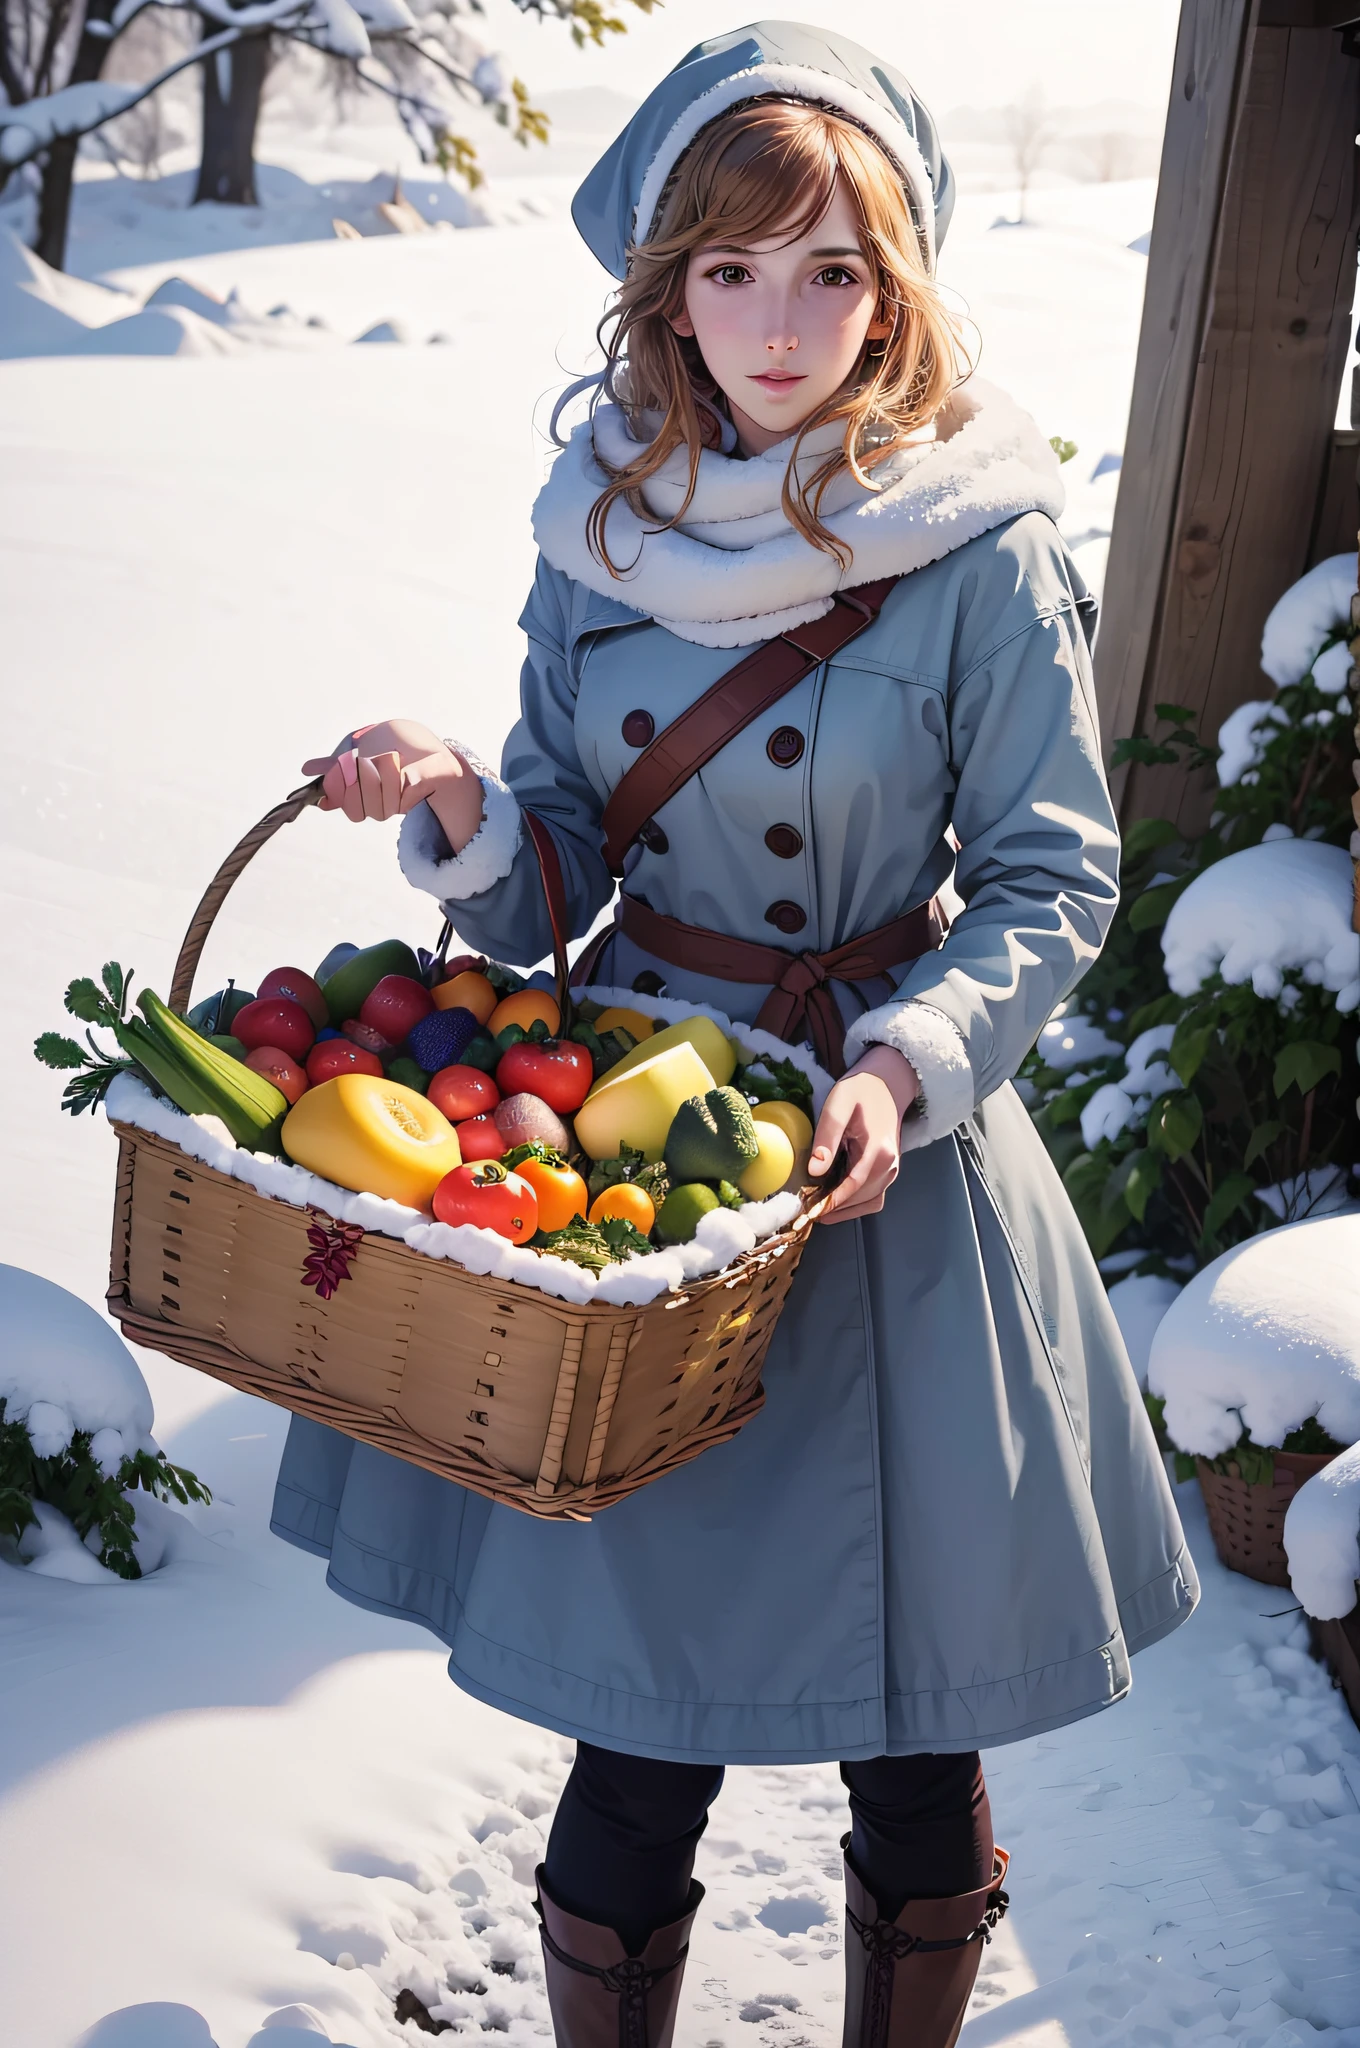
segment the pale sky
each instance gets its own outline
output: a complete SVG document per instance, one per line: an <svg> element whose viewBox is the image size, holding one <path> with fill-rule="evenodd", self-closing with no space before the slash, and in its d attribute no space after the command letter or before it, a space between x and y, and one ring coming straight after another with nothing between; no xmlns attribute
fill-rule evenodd
<svg viewBox="0 0 1360 2048"><path fill-rule="evenodd" d="M1018 98L1037 82L1051 104L1069 106L1112 98L1137 101L1162 113L1167 98L1179 0L908 0L807 0L784 14L771 6L770 18L802 19L833 28L893 62L937 114L962 104L1000 106ZM608 48L577 53L561 24L521 18L506 4L491 0L484 19L469 24L482 39L502 51L531 87L554 91L587 84L608 86L639 99L694 43L760 17L742 12L741 0L675 0L646 17L626 0L615 0L616 12L629 23L626 37L610 37Z"/></svg>

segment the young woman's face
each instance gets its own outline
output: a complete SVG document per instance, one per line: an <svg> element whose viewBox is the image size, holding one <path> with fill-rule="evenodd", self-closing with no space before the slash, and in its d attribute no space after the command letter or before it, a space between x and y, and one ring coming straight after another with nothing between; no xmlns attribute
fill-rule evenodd
<svg viewBox="0 0 1360 2048"><path fill-rule="evenodd" d="M878 309L875 269L860 249L858 216L840 183L825 214L811 230L790 242L777 237L743 248L712 244L689 257L683 313L672 322L677 333L695 338L709 372L725 394L743 453L756 454L784 439L849 380L867 340L890 332L888 322L874 319Z"/></svg>

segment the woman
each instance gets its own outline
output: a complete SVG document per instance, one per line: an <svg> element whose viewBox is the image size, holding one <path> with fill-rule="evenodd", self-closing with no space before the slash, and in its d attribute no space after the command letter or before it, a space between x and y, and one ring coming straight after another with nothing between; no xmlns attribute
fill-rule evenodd
<svg viewBox="0 0 1360 2048"><path fill-rule="evenodd" d="M279 1483L275 1528L330 1557L330 1583L350 1598L423 1621L451 1645L450 1675L475 1696L579 1741L539 1878L548 1986L560 2042L670 2041L694 1909L693 1856L726 1763L839 1760L849 1795L846 2041L933 2048L956 2040L986 1935L1006 1902L977 1751L1094 1713L1128 1693L1130 1655L1186 1619L1198 1589L1150 1430L1098 1276L1063 1191L1009 1081L1045 1020L1097 954L1116 903L1117 837L1099 759L1088 650L1093 609L1052 522L1062 502L1055 459L1030 419L960 368L958 341L932 281L954 189L929 116L897 73L837 37L765 23L698 47L650 96L577 194L576 225L621 283L603 390L557 461L534 510L541 565L526 609L522 709L497 777L413 722L375 725L320 762L330 805L355 820L404 813L401 865L474 947L524 963L549 950L545 903L521 805L552 829L579 937L614 893L601 824L607 799L652 738L758 643L830 632L837 650L718 750L643 826L627 855L618 918L593 980L705 1003L749 1022L774 998L787 1027L843 1070L815 1131L814 1174L843 1148L850 1167L810 1245L767 1359L765 1411L737 1437L582 1526L547 1525L295 1420ZM960 907L948 934L929 906L951 877Z"/></svg>

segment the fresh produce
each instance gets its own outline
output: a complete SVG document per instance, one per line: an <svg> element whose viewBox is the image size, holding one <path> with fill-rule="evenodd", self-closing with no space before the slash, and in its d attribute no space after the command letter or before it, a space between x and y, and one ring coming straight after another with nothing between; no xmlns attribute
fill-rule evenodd
<svg viewBox="0 0 1360 2048"><path fill-rule="evenodd" d="M626 1182L639 1188L647 1194L655 1207L659 1207L669 1189L669 1181L664 1161L647 1163L641 1151L624 1144L616 1156L593 1162L588 1177L588 1187L593 1201L607 1188Z"/></svg>
<svg viewBox="0 0 1360 2048"><path fill-rule="evenodd" d="M472 969L454 974L451 978L436 986L431 992L435 1007L440 1010L461 1008L471 1012L479 1024L485 1026L501 1000L500 995L483 973Z"/></svg>
<svg viewBox="0 0 1360 2048"><path fill-rule="evenodd" d="M656 1233L663 1243L677 1244L693 1240L702 1217L720 1206L718 1195L703 1183L691 1183L674 1187L664 1201L656 1219Z"/></svg>
<svg viewBox="0 0 1360 2048"><path fill-rule="evenodd" d="M650 1016L636 1009L618 1006L612 1006L604 1009L591 1019L595 1031L602 1036L617 1029L624 1029L635 1042L651 1038L656 1028Z"/></svg>
<svg viewBox="0 0 1360 2048"><path fill-rule="evenodd" d="M495 1123L503 1137L505 1151L521 1144L539 1142L565 1155L572 1149L570 1136L557 1114L537 1096L522 1092L503 1099L493 1112Z"/></svg>
<svg viewBox="0 0 1360 2048"><path fill-rule="evenodd" d="M462 1054L462 1064L476 1067L489 1075L493 1075L502 1055L501 1049L489 1033L483 1030L471 1041Z"/></svg>
<svg viewBox="0 0 1360 2048"><path fill-rule="evenodd" d="M606 1188L589 1207L588 1222L597 1226L609 1219L620 1218L629 1222L645 1239L655 1226L657 1212L651 1196L635 1183L619 1181Z"/></svg>
<svg viewBox="0 0 1360 2048"><path fill-rule="evenodd" d="M151 1045L138 1051L124 1045L141 1064L146 1065L148 1051L161 1058L162 1072L149 1069L176 1105L190 1114L211 1114L221 1119L237 1144L252 1150L278 1151L280 1120L288 1110L287 1098L271 1081L212 1046L184 1019L175 1014L152 992L144 989L137 1000ZM193 1107L176 1092L176 1080L187 1074L185 1093L195 1099ZM129 1026L114 1027L121 1043Z"/></svg>
<svg viewBox="0 0 1360 2048"><path fill-rule="evenodd" d="M779 1125L789 1138L796 1154L810 1150L813 1141L814 1127L810 1116L795 1103L786 1100L768 1101L751 1105L752 1118L757 1123L765 1121Z"/></svg>
<svg viewBox="0 0 1360 2048"><path fill-rule="evenodd" d="M188 1022L207 1036L229 1033L235 1016L256 998L254 992L237 988L229 981L227 987L204 999L192 1007L188 1014Z"/></svg>
<svg viewBox="0 0 1360 2048"><path fill-rule="evenodd" d="M329 1022L328 1007L318 981L300 969L289 967L282 967L271 970L260 982L258 997L283 997L298 1003L308 1014L313 1024L318 1030Z"/></svg>
<svg viewBox="0 0 1360 2048"><path fill-rule="evenodd" d="M500 1158L510 1148L490 1113L480 1113L455 1125L464 1162Z"/></svg>
<svg viewBox="0 0 1360 2048"><path fill-rule="evenodd" d="M737 1066L737 1055L733 1044L713 1020L702 1015L695 1015L656 1031L637 1046L607 1076L605 1085L612 1084L633 1068L676 1046L687 1045L693 1049L711 1075L710 1085L725 1086L731 1081Z"/></svg>
<svg viewBox="0 0 1360 2048"><path fill-rule="evenodd" d="M812 1118L812 1083L806 1073L791 1059L776 1057L768 1053L760 1053L749 1063L739 1068L733 1078L733 1084L752 1102L790 1101Z"/></svg>
<svg viewBox="0 0 1360 2048"><path fill-rule="evenodd" d="M651 1246L625 1218L606 1218L598 1226L578 1217L561 1229L540 1235L534 1242L537 1248L599 1273L611 1264L651 1250Z"/></svg>
<svg viewBox="0 0 1360 2048"><path fill-rule="evenodd" d="M387 1059L385 1070L390 1079L415 1089L422 1094L428 1094L429 1075L419 1062L405 1055Z"/></svg>
<svg viewBox="0 0 1360 2048"><path fill-rule="evenodd" d="M219 1034L202 1034L206 1036L207 1042L231 1057L244 1061L248 1057L246 1049L235 1036Z"/></svg>
<svg viewBox="0 0 1360 2048"><path fill-rule="evenodd" d="M549 1034L556 1035L560 1027L560 1010L554 997L546 991L526 987L506 996L499 1002L487 1021L487 1029L494 1038L508 1025L515 1024L527 1032L533 1023L540 1020L546 1024Z"/></svg>
<svg viewBox="0 0 1360 2048"><path fill-rule="evenodd" d="M677 1181L737 1179L757 1158L758 1143L749 1105L735 1089L719 1087L681 1103L665 1139L664 1152L668 1169Z"/></svg>
<svg viewBox="0 0 1360 2048"><path fill-rule="evenodd" d="M310 1086L306 1072L285 1052L276 1047L257 1047L244 1054L244 1064L252 1071L268 1078L292 1106Z"/></svg>
<svg viewBox="0 0 1360 2048"><path fill-rule="evenodd" d="M231 1033L250 1051L262 1046L277 1047L297 1061L304 1061L315 1040L315 1027L306 1011L298 1002L282 997L258 998L239 1011L232 1022Z"/></svg>
<svg viewBox="0 0 1360 2048"><path fill-rule="evenodd" d="M600 1035L594 1024L582 1017L578 1017L571 1027L570 1039L585 1049L590 1055L593 1080L598 1080L618 1065L628 1052L632 1051L635 1041L630 1033L620 1024Z"/></svg>
<svg viewBox="0 0 1360 2048"><path fill-rule="evenodd" d="M396 974L419 983L421 968L414 952L401 941L387 940L352 953L328 978L319 976L331 1021L338 1026L348 1018L357 1018L367 998L385 976Z"/></svg>
<svg viewBox="0 0 1360 2048"><path fill-rule="evenodd" d="M507 1049L496 1068L496 1083L505 1096L528 1092L537 1096L561 1116L578 1110L593 1083L592 1061L584 1047L567 1040L549 1038L539 1044L527 1039Z"/></svg>
<svg viewBox="0 0 1360 2048"><path fill-rule="evenodd" d="M500 1101L500 1091L493 1077L477 1068L466 1064L451 1064L432 1074L427 1091L429 1098L453 1124L492 1111Z"/></svg>
<svg viewBox="0 0 1360 2048"><path fill-rule="evenodd" d="M315 969L314 978L324 991L326 982L344 964L355 957L360 949L353 942L345 941L334 944Z"/></svg>
<svg viewBox="0 0 1360 2048"><path fill-rule="evenodd" d="M459 1166L449 1172L433 1191L433 1210L438 1221L454 1226L466 1224L492 1230L516 1244L526 1243L538 1229L538 1200L534 1189L521 1174L508 1170L498 1162L490 1160Z"/></svg>
<svg viewBox="0 0 1360 2048"><path fill-rule="evenodd" d="M542 1144L517 1146L504 1156L502 1164L528 1181L538 1198L539 1228L546 1232L564 1228L578 1218L585 1220L589 1199L585 1182L566 1162L561 1154Z"/></svg>
<svg viewBox="0 0 1360 2048"><path fill-rule="evenodd" d="M420 980L401 973L388 973L378 982L365 998L358 1012L359 1022L382 1035L395 1048L402 1046L419 1023L434 1012L432 996Z"/></svg>
<svg viewBox="0 0 1360 2048"><path fill-rule="evenodd" d="M753 1200L763 1199L783 1188L794 1172L795 1150L787 1132L778 1125L763 1119L754 1128L757 1135L758 1157L737 1176L737 1185L746 1197Z"/></svg>
<svg viewBox="0 0 1360 2048"><path fill-rule="evenodd" d="M326 1179L358 1192L369 1192L414 1208L426 1208L438 1184L462 1162L457 1135L444 1117L424 1096L387 1078L350 1072L310 1089L289 1112L282 1129L283 1149L292 1160Z"/></svg>
<svg viewBox="0 0 1360 2048"><path fill-rule="evenodd" d="M432 1011L415 1024L407 1040L407 1051L430 1075L461 1061L466 1050L479 1031L478 1019L465 1007Z"/></svg>
<svg viewBox="0 0 1360 2048"><path fill-rule="evenodd" d="M342 1037L333 1037L315 1045L307 1056L306 1071L309 1082L314 1087L343 1074L356 1073L380 1077L383 1072L382 1062L376 1054L354 1044Z"/></svg>
<svg viewBox="0 0 1360 2048"><path fill-rule="evenodd" d="M393 1055L395 1048L382 1032L375 1027L364 1023L358 1019L347 1019L341 1028L341 1035L351 1043L377 1056L381 1061Z"/></svg>
<svg viewBox="0 0 1360 2048"><path fill-rule="evenodd" d="M691 1096L707 1094L715 1081L692 1043L677 1041L634 1066L627 1060L595 1086L575 1117L576 1136L583 1149L595 1160L616 1157L626 1145L641 1151L648 1161L659 1161L663 1156L666 1137L680 1104Z"/></svg>

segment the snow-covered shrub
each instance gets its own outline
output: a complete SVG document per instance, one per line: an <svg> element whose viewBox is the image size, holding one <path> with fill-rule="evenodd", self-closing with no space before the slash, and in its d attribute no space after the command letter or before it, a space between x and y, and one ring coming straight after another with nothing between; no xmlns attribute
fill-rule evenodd
<svg viewBox="0 0 1360 2048"><path fill-rule="evenodd" d="M1117 1257L1121 1272L1184 1276L1273 1223L1324 1213L1347 1202L1357 1159L1355 1012L1360 1003L1360 937L1352 931L1351 794L1354 745L1347 697L1349 608L1358 566L1352 554L1318 565L1278 602L1263 635L1263 667L1279 686L1275 699L1239 708L1223 725L1217 749L1202 742L1184 708L1160 704L1158 737L1121 741L1115 759L1179 764L1190 776L1216 767L1220 789L1207 831L1185 839L1168 820L1139 820L1125 837L1121 908L1105 952L1021 1070L1025 1093L1098 1258ZM1071 1039L1078 1058L1053 1057Z"/></svg>
<svg viewBox="0 0 1360 2048"><path fill-rule="evenodd" d="M141 1576L135 1549L135 1493L141 1490L163 1501L208 1502L209 1492L189 1469L172 1465L151 1436L152 1404L143 1377L124 1341L93 1309L66 1290L22 1268L0 1265L0 1535L17 1544L38 1518L34 1504L51 1506L67 1519L99 1562L125 1579Z"/></svg>

